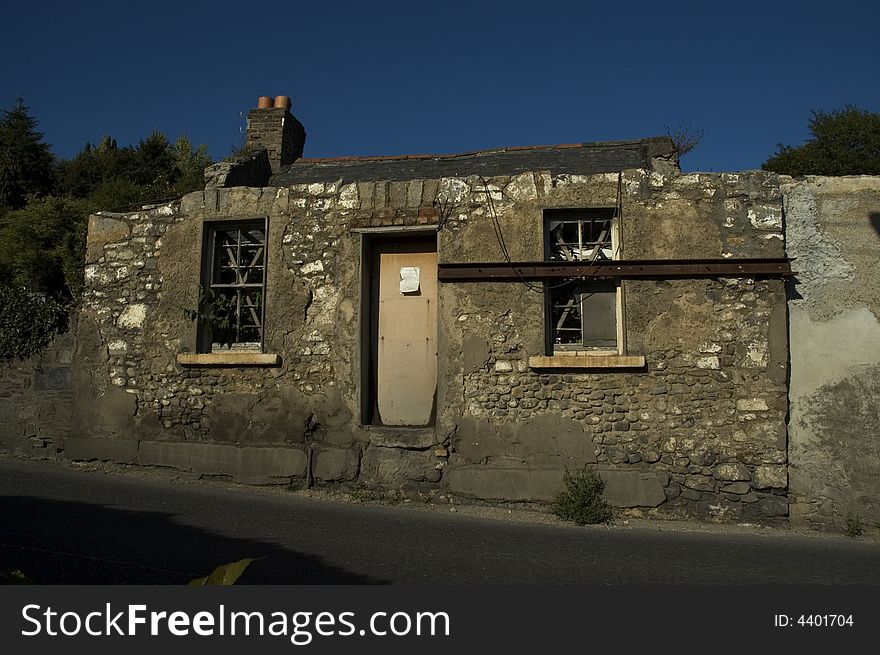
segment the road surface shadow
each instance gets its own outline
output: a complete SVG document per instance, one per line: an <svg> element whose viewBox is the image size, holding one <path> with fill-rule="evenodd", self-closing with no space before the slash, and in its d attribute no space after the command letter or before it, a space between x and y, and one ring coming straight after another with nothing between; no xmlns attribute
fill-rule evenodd
<svg viewBox="0 0 880 655"><path fill-rule="evenodd" d="M19 570L31 581L42 584L186 584L192 579L206 575L219 565L246 558L260 558L248 567L238 584L388 584L384 581L356 574L326 563L316 556L294 552L277 545L260 541L227 537L178 523L171 513L122 510L101 505L45 499L29 496L2 496L0 500L0 571Z"/></svg>

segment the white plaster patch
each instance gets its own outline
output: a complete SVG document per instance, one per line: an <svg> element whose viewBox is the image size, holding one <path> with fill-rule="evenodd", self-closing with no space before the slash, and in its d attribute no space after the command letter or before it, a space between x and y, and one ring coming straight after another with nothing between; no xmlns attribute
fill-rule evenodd
<svg viewBox="0 0 880 655"><path fill-rule="evenodd" d="M339 207L345 209L355 209L359 207L359 198L356 184L352 183L342 187L339 197Z"/></svg>
<svg viewBox="0 0 880 655"><path fill-rule="evenodd" d="M736 406L738 411L750 412L763 411L768 411L769 408L765 399L761 398L749 398L747 399L740 399L736 401Z"/></svg>
<svg viewBox="0 0 880 655"><path fill-rule="evenodd" d="M499 372L509 372L513 370L513 367L510 361L502 361L500 360L495 362L495 370Z"/></svg>
<svg viewBox="0 0 880 655"><path fill-rule="evenodd" d="M761 207L756 209L752 208L748 209L748 218L754 228L761 230L772 230L777 231L782 229L782 216L781 211L773 208L765 207Z"/></svg>
<svg viewBox="0 0 880 655"><path fill-rule="evenodd" d="M495 184L487 184L477 183L472 190L472 193L476 194L480 199L484 199L488 196L493 201L497 202L503 200L504 198L502 190Z"/></svg>
<svg viewBox="0 0 880 655"><path fill-rule="evenodd" d="M142 304L133 304L126 307L117 320L117 326L125 328L139 328L143 326L146 316L146 305Z"/></svg>
<svg viewBox="0 0 880 655"><path fill-rule="evenodd" d="M305 274L309 274L324 271L323 262L319 260L318 261L311 263L305 265L300 268L301 273Z"/></svg>
<svg viewBox="0 0 880 655"><path fill-rule="evenodd" d="M747 357L744 363L745 367L750 368L764 368L767 366L769 358L768 348L766 342L761 343L757 342L751 342L747 349Z"/></svg>
<svg viewBox="0 0 880 655"><path fill-rule="evenodd" d="M116 355L125 354L127 351L127 343L122 340L111 340L107 345L108 351L110 355Z"/></svg>
<svg viewBox="0 0 880 655"><path fill-rule="evenodd" d="M537 191L534 179L531 173L524 173L514 177L505 189L506 194L512 199L516 201L537 200Z"/></svg>
<svg viewBox="0 0 880 655"><path fill-rule="evenodd" d="M469 186L462 180L455 178L441 178L439 186L438 199L443 202L459 203L469 194Z"/></svg>
<svg viewBox="0 0 880 655"><path fill-rule="evenodd" d="M709 356L697 358L696 363L696 367L703 369L720 370L720 359L716 356Z"/></svg>
<svg viewBox="0 0 880 655"><path fill-rule="evenodd" d="M699 345L699 351L702 353L716 353L721 352L722 348L720 344L709 342L705 342Z"/></svg>

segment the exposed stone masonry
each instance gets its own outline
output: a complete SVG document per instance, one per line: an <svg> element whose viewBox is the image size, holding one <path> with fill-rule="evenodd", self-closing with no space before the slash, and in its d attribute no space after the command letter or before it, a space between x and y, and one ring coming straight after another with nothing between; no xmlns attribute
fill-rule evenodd
<svg viewBox="0 0 880 655"><path fill-rule="evenodd" d="M627 353L645 356L646 370L530 369L529 357L544 353L543 295L518 283L442 283L439 296L437 423L432 429L398 430L360 424L361 237L357 230L421 227L437 229L440 262L503 261L493 224L497 220L514 261L542 259L544 208L620 206L623 258L781 257L781 198L776 177L765 173L682 175L633 168L620 173L550 175L546 170L507 176L299 184L283 187L209 187L175 202L130 214L98 214L91 219L75 388L86 390L74 413L79 439L68 443L77 457L97 457L182 468L249 481L360 485L489 499L544 501L559 488L563 469L592 464L606 477L610 500L629 513L726 519L745 517L772 518L787 515L785 298L782 281L733 278L714 280L625 281L623 291ZM183 367L176 355L195 350L195 325L184 315L198 300L200 245L205 221L266 218L268 247L264 351L281 357L276 367Z"/></svg>

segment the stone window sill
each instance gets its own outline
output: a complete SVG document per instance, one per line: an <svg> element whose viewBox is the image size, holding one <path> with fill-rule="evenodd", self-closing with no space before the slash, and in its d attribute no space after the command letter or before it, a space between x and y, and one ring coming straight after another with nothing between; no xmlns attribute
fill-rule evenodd
<svg viewBox="0 0 880 655"><path fill-rule="evenodd" d="M635 369L644 368L646 364L645 357L636 355L600 354L578 352L577 354L571 354L547 356L534 356L529 358L529 367L533 369Z"/></svg>
<svg viewBox="0 0 880 655"><path fill-rule="evenodd" d="M280 357L276 354L267 354L256 352L224 352L220 353L178 353L176 362L182 366L191 367L236 366L274 367L280 365Z"/></svg>

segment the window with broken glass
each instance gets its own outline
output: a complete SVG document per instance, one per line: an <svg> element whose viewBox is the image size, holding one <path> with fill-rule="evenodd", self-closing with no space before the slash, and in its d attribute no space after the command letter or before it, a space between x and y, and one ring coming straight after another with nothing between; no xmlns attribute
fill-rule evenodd
<svg viewBox="0 0 880 655"><path fill-rule="evenodd" d="M553 281L547 284L548 351L618 350L618 332L617 297L619 282L615 280L585 279L573 279L560 282ZM552 261L590 261L615 259L616 248L614 209L589 211L559 210L546 212L545 242L547 258Z"/></svg>
<svg viewBox="0 0 880 655"><path fill-rule="evenodd" d="M210 224L206 226L205 253L199 304L200 351L215 352L226 350L261 350L263 339L266 249L266 229L264 221L254 223Z"/></svg>

